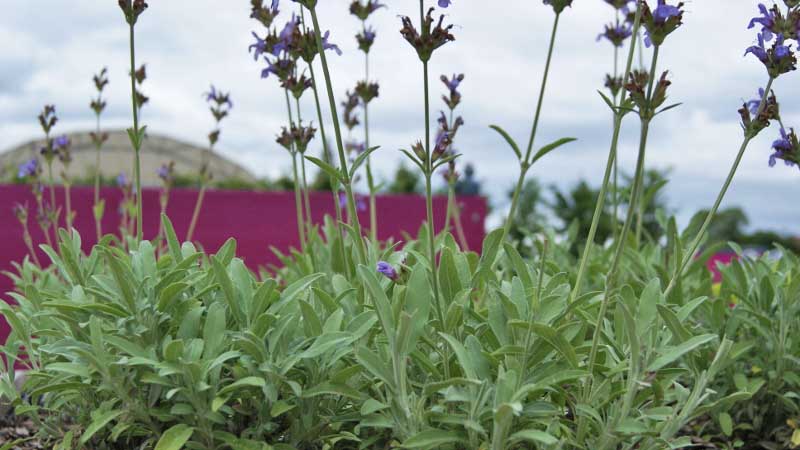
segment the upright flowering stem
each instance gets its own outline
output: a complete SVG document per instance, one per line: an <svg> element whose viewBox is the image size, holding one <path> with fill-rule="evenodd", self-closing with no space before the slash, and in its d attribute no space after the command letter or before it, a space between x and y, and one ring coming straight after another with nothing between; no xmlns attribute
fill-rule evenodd
<svg viewBox="0 0 800 450"><path fill-rule="evenodd" d="M292 143L292 150L291 150L293 170L293 177L298 231L301 244L301 248L304 252L306 248L305 224L303 202L303 196L301 190L301 184L298 170L297 159L297 151ZM287 111L289 122L290 131L293 124L293 117L288 89L284 89Z"/></svg>
<svg viewBox="0 0 800 450"><path fill-rule="evenodd" d="M717 197L713 206L706 217L700 229L693 240L687 252L685 252L682 260L676 268L674 273L665 291L665 296L669 296L675 287L677 282L683 274L687 266L694 256L706 232L717 212L731 184L749 144L754 137L746 133L737 155L726 179ZM770 76L759 105L758 111L755 115L756 118L764 111L775 77Z"/></svg>
<svg viewBox="0 0 800 450"><path fill-rule="evenodd" d="M313 222L311 212L310 199L308 186L306 172L305 158L301 157L300 160L302 189L305 213L306 217L306 224L309 241L311 238L311 233L313 226ZM302 122L301 112L300 99L296 97L296 106L298 121L298 126L301 126ZM312 251L311 257L314 256Z"/></svg>
<svg viewBox="0 0 800 450"><path fill-rule="evenodd" d="M596 205L585 247L584 247L576 279L569 301L569 303L572 303L578 298L589 257L591 253L592 247L597 231L604 206L610 179L615 165L619 140L624 113L618 110L615 113L613 130L611 143L603 180ZM625 74L630 73L632 68L637 44L637 40L632 38L627 60ZM641 28L641 7L638 3L632 32L635 37ZM621 95L620 100L618 104L624 104L627 98L627 91L623 89Z"/></svg>
<svg viewBox="0 0 800 450"><path fill-rule="evenodd" d="M347 204L351 225L359 238L355 244L362 263L367 263L367 258L366 252L361 236L362 230L357 213L355 200L352 188L352 182L349 171L342 138L338 115L330 73L321 37L322 35L315 7L309 8L315 33L315 37L321 62L328 95L330 111L332 116L339 158L342 181L347 197Z"/></svg>
<svg viewBox="0 0 800 450"><path fill-rule="evenodd" d="M533 146L538 129L539 122L553 54L560 16L560 12L557 12L553 24L545 67L541 85L529 141L525 156L520 162L520 174L513 193L512 201L506 221L504 229L504 236L508 236L512 224L515 218L520 196L524 183L526 175L532 164L531 159Z"/></svg>
<svg viewBox="0 0 800 450"><path fill-rule="evenodd" d="M377 226L376 192L371 163L371 155L368 155L366 162L366 172L369 194L370 226L370 235L372 242L377 242ZM369 122L369 116L368 112L369 106L368 102L364 102L364 123L365 141L364 148L368 150L370 147ZM369 52L365 53L365 82L369 83Z"/></svg>
<svg viewBox="0 0 800 450"><path fill-rule="evenodd" d="M96 135L97 142L95 142L95 169L94 192L94 205L95 227L97 242L99 242L102 236L102 213L98 210L102 207L100 197L100 152L102 145L100 138L100 115L96 114Z"/></svg>
<svg viewBox="0 0 800 450"><path fill-rule="evenodd" d="M308 63L309 72L312 85L312 89L322 143L325 162L326 161L333 164L333 159L328 144L319 96L317 80L312 62ZM339 205L338 186L338 180L332 177L330 178L333 203L337 222L336 231L341 253L344 255L344 246L343 235L341 227L343 220L341 209ZM306 30L304 8L300 7L301 21L304 33ZM347 275L349 278L349 271Z"/></svg>
<svg viewBox="0 0 800 450"><path fill-rule="evenodd" d="M134 74L136 70L135 57L135 40L134 23L129 23L129 30L130 61L131 83L132 108L133 118L133 127L132 131L136 138L132 139L134 148L134 172L136 195L136 238L137 242L141 242L143 238L143 213L142 200L141 169L140 158L141 140L138 117L138 111L136 85Z"/></svg>
<svg viewBox="0 0 800 450"><path fill-rule="evenodd" d="M632 197L630 207L631 209L636 208L636 219L635 244L637 249L640 243L643 225L643 216L645 212L646 206L644 203L644 172L640 173L636 173L635 176L639 178L639 192L637 196L638 202L634 204ZM648 100L652 98L653 88L655 85L656 68L659 54L660 46L655 46L651 62L650 79L647 96ZM644 159L646 148L641 148L642 153L641 158Z"/></svg>

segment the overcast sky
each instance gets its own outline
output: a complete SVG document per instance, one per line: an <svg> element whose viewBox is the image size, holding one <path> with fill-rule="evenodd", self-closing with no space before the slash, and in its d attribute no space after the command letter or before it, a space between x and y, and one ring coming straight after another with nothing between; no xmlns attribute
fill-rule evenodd
<svg viewBox="0 0 800 450"><path fill-rule="evenodd" d="M236 107L224 124L219 151L259 175L275 176L291 167L288 155L274 144L274 136L286 119L283 95L274 79L260 80L262 65L247 54L252 31L264 31L250 18L248 0L152 0L137 29L137 61L147 63L148 77L144 90L152 99L143 112L148 129L202 145L213 122L201 95L211 83L231 92ZM647 166L673 170L666 194L683 221L697 209L710 207L740 144L741 133L736 110L766 82L766 71L756 59L743 57L744 49L755 41L755 32L745 27L756 10L756 0L698 0L686 2L685 25L668 39L661 51L660 67L671 71L671 100L684 105L657 118L652 128ZM94 94L91 76L105 65L110 69L109 106L103 120L110 127L129 127L130 111L127 80L128 36L122 15L114 0L0 0L0 150L40 136L35 117L45 103L56 103L60 119L57 132L79 131L94 126L88 100ZM467 123L458 136L457 148L473 163L496 209L507 208L506 194L519 172L512 152L487 125L499 123L521 143L527 140L553 17L552 10L535 0L493 1L457 0L446 12L457 39L436 52L431 63L433 108L440 109L443 86L436 80L439 74L466 73L459 112ZM613 19L613 10L601 0L579 0L563 14L537 143L541 145L566 135L580 139L539 162L530 173L544 184L567 188L583 178L600 185L610 138L610 112L596 93L613 61L612 45L594 41L603 24ZM424 136L421 66L410 46L399 36L400 15L418 12L418 2L410 0L386 0L390 7L378 11L371 20L379 34L371 55L371 75L381 83L381 95L371 108L372 142L382 146L375 158L379 173L389 177L402 157L397 150ZM776 125L752 143L724 205L743 205L753 226L800 234L800 212L796 209L800 188L800 171L780 165L772 169L767 166L770 144L778 135ZM320 23L345 52L341 57L330 56L337 102L363 75L363 58L353 37L361 25L347 12L349 0L320 0ZM800 123L800 75L793 73L783 77L775 84L786 126ZM622 167L633 169L639 123L629 115L620 148ZM303 104L305 118L315 116L311 94ZM283 0L281 25L296 5Z"/></svg>

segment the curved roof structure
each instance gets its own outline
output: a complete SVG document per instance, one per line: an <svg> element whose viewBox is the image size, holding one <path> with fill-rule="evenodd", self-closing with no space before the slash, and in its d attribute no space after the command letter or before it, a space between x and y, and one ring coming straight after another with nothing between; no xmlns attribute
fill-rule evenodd
<svg viewBox="0 0 800 450"><path fill-rule="evenodd" d="M174 160L176 173L182 175L197 175L201 166L204 152L208 157L212 174L216 180L234 178L252 182L256 179L248 170L216 153L208 154L208 150L173 138L148 132L141 151L141 168L142 184L146 186L160 185L161 182L157 175L157 169L163 164ZM126 130L111 130L101 152L101 174L105 177L114 177L121 173L131 176L133 171L133 152ZM69 175L73 177L94 176L96 164L95 147L88 132L68 133L72 143L71 151L73 161L70 166ZM38 139L27 142L0 153L0 178L7 179L16 175L17 167L25 161L39 155L39 150L43 144L43 139ZM62 172L63 168L60 161L56 160L53 167L55 175ZM2 173L12 170L14 174Z"/></svg>

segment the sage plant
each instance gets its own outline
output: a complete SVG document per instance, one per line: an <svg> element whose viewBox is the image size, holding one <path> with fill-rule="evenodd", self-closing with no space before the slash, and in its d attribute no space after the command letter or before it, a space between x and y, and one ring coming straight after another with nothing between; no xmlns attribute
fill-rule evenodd
<svg viewBox="0 0 800 450"><path fill-rule="evenodd" d="M759 60L766 70L768 78L765 88L759 90L760 99L745 103L739 111L742 120L743 140L735 159L713 205L696 235L685 252L681 261L677 265L666 290L667 295L672 292L687 266L693 259L735 176L736 172L751 141L774 120L780 122L779 104L772 88L775 81L780 77L797 69L797 58L792 48L793 44L800 45L798 41L800 32L800 5L795 0L783 0L787 9L785 16L777 4L768 10L763 4L759 4L761 16L753 18L749 24L748 30L760 25L761 29L757 36L757 44L746 48L745 55L752 55ZM778 158L790 163L797 163L797 139L792 131L792 139L781 126L781 138L773 144L774 153L770 157L771 166Z"/></svg>
<svg viewBox="0 0 800 450"><path fill-rule="evenodd" d="M367 0L363 2L359 0L354 0L350 5L350 13L355 16L361 21L362 29L356 36L359 48L364 54L365 79L357 84L355 90L362 102L364 114L364 148L370 148L369 119L369 103L378 96L379 84L370 81L370 75L369 54L376 37L376 31L366 23L370 15L385 5L376 0ZM369 195L370 236L373 243L377 242L378 224L376 198L376 187L372 171L371 156L367 155L365 166Z"/></svg>
<svg viewBox="0 0 800 450"><path fill-rule="evenodd" d="M185 240L191 242L199 217L208 184L213 180L213 174L209 166L210 158L213 153L214 147L218 141L221 133L221 121L228 116L233 106L229 93L225 93L216 89L212 84L209 90L204 96L208 104L215 123L214 128L208 135L209 146L207 152L203 151L201 166L199 172L200 189Z"/></svg>
<svg viewBox="0 0 800 450"><path fill-rule="evenodd" d="M99 73L93 76L93 80L97 93L97 97L92 99L90 103L90 107L95 115L96 122L95 131L90 133L90 137L95 147L95 166L93 214L95 222L96 239L99 242L102 236L102 221L105 209L105 200L100 198L101 156L102 147L109 137L108 133L101 131L101 116L107 105L106 101L103 97L103 92L109 81L107 73L109 71L104 67Z"/></svg>
<svg viewBox="0 0 800 450"><path fill-rule="evenodd" d="M541 115L551 65L554 51L560 17L566 7L571 6L573 0L543 0L543 3L552 7L555 15L551 32L545 66L540 88L531 131L527 147L524 154L515 141L507 132L497 125L492 125L491 128L498 132L506 141L515 153L520 166L520 173L512 195L512 202L504 225L504 237L508 236L512 224L516 217L520 194L522 190L527 173L534 164L545 155L563 145L576 140L575 138L562 138L541 148L533 155L533 149Z"/></svg>
<svg viewBox="0 0 800 450"><path fill-rule="evenodd" d="M133 126L127 130L134 152L134 173L136 196L136 241L141 242L143 238L143 220L140 152L146 131L146 125L140 128L139 123L140 108L146 99L136 88L137 80L140 85L144 78L144 65L138 72L136 68L135 47L135 26L140 16L149 5L143 0L119 0L119 5L129 26L129 45L131 80L131 95L133 122Z"/></svg>

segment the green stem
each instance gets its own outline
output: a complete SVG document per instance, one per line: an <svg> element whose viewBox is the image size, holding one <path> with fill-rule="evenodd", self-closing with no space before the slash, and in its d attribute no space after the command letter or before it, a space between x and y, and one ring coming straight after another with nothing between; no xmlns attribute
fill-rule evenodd
<svg viewBox="0 0 800 450"><path fill-rule="evenodd" d="M675 287L677 281L682 275L690 261L692 260L706 232L718 210L732 182L752 137L746 135L739 150L727 177L718 195L712 208L709 212L704 222L676 270L665 291L665 296L669 296L672 291ZM755 119L763 113L774 80L771 76L765 88Z"/></svg>
<svg viewBox="0 0 800 450"><path fill-rule="evenodd" d="M568 303L572 303L577 299L580 292L583 279L591 252L601 216L603 211L605 200L612 171L616 162L617 150L624 115L620 112L616 110L615 115L612 138L603 180L584 249L582 255L575 283ZM636 48L636 40L632 39L628 55L624 78L631 72ZM639 5L636 12L632 33L635 37L639 32L641 24L641 8ZM627 91L623 90L619 104L624 104L627 98Z"/></svg>
<svg viewBox="0 0 800 450"><path fill-rule="evenodd" d="M143 240L143 217L142 196L141 173L140 154L141 142L139 142L139 132L138 109L136 96L135 79L134 72L136 71L135 58L135 40L134 25L130 23L129 30L130 62L132 107L133 119L133 133L137 136L134 148L134 176L136 185L137 225L137 233L136 238L138 243Z"/></svg>
<svg viewBox="0 0 800 450"><path fill-rule="evenodd" d="M368 155L366 162L366 172L369 194L370 222L370 236L373 243L377 243L377 229L378 225L377 220L376 190L371 165L371 155ZM364 103L364 121L365 143L365 149L370 149L369 119L368 110L368 103ZM369 84L369 53L365 52L365 82Z"/></svg>
<svg viewBox="0 0 800 450"><path fill-rule="evenodd" d="M351 224L359 237L358 242L355 242L362 263L367 263L367 256L362 237L362 230L357 213L355 200L352 188L352 182L348 168L347 160L344 149L336 104L334 97L330 73L323 47L321 39L321 30L315 8L311 8L310 11L314 28L317 47L322 65L324 78L325 79L330 109L333 121L340 164L340 169L342 173L342 183L345 188Z"/></svg>
<svg viewBox="0 0 800 450"><path fill-rule="evenodd" d="M204 200L206 189L206 184L204 180L201 185L193 212L188 231L186 237L185 242L192 242L193 234L199 219L199 214L201 210Z"/></svg>
<svg viewBox="0 0 800 450"><path fill-rule="evenodd" d="M292 157L293 171L293 176L298 232L301 245L301 249L304 253L306 249L305 225L301 187L297 164L297 151L292 142L290 149L290 152ZM285 98L289 123L289 132L294 125L288 89L284 89Z"/></svg>
<svg viewBox="0 0 800 450"><path fill-rule="evenodd" d="M434 221L432 195L432 182L433 162L430 144L430 119L429 96L429 86L428 63L424 60L423 65L424 86L425 124L426 146L426 171L425 175L426 187L426 211L428 227L428 249L431 268L432 281L434 293L434 304L438 318L442 331L445 331L445 324L439 289L439 284L436 255L437 255L435 244L436 234Z"/></svg>
<svg viewBox="0 0 800 450"><path fill-rule="evenodd" d="M302 188L304 203L306 218L306 224L309 241L311 238L311 233L313 226L313 222L311 212L310 197L307 180L304 154L302 154L300 159ZM298 126L301 126L302 122L300 100L296 97L296 105L298 120Z"/></svg>
<svg viewBox="0 0 800 450"><path fill-rule="evenodd" d="M97 242L101 241L102 235L102 216L97 214L97 208L100 202L100 194L99 196L100 188L100 152L102 144L100 132L100 115L96 114L96 134L98 141L96 144L96 152L94 190L94 205L95 227Z"/></svg>
<svg viewBox="0 0 800 450"><path fill-rule="evenodd" d="M636 205L637 213L635 239L636 248L638 249L640 245L643 225L643 218L647 205L644 204L644 179L640 184L640 191L638 195L639 201ZM658 58L659 56L660 46L655 46L651 63L650 76L647 95L648 102L652 101L653 90L655 86L656 70ZM652 110L648 112L650 118L654 112ZM634 204L629 205L633 208ZM642 178L645 174L641 174Z"/></svg>
<svg viewBox="0 0 800 450"><path fill-rule="evenodd" d="M312 83L312 90L314 97L316 110L323 147L324 158L329 164L334 164L328 144L321 108L318 91L317 79L314 72L313 63L308 63L309 70ZM343 234L341 228L343 221L338 194L338 180L330 176L331 190L334 209L337 221L335 230L336 231L341 253L344 258L345 252L344 247ZM300 7L301 15L301 22L305 33L306 30L304 9ZM349 279L349 270L346 275Z"/></svg>
<svg viewBox="0 0 800 450"><path fill-rule="evenodd" d="M516 210L518 206L520 192L524 184L524 180L531 163L531 156L540 119L553 54L560 16L557 12L553 23L546 62L533 122L528 144L524 159L520 160L520 174L513 194L511 206L506 219L504 230L504 239L508 235L511 225L516 214Z"/></svg>

